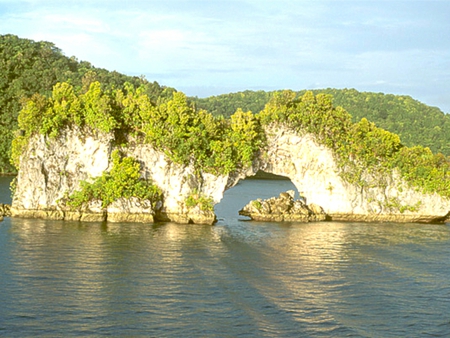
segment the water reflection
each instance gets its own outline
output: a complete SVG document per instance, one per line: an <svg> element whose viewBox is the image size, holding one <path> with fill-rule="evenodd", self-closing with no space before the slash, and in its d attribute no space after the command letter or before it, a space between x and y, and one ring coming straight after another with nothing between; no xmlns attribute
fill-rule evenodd
<svg viewBox="0 0 450 338"><path fill-rule="evenodd" d="M283 226L285 236L278 236L271 244L274 252L281 253L283 258L279 257L268 265L273 268L271 288L265 285L264 291L279 308L292 313L299 322L315 323L332 331L338 330L342 327L357 327L363 325L379 330L388 323L397 322L410 323L424 315L429 315L428 310L424 310L436 291L436 285L441 294L448 294L449 288L435 283L441 273L444 256L425 256L424 251L434 246L447 246L450 236L449 227L441 225L389 224L312 223ZM370 317L358 315L365 312L368 307L377 315ZM423 297L409 302L407 297L414 297L414 290ZM449 310L449 305L442 301L438 304L442 310ZM288 302L280 295L287 294L292 296ZM275 257L267 254L266 258ZM386 330L392 329L388 324Z"/></svg>
<svg viewBox="0 0 450 338"><path fill-rule="evenodd" d="M288 224L245 222L231 217L214 226L181 225L170 223L150 225L64 222L20 219L6 219L0 226L0 283L1 287L0 334L19 332L28 337L44 332L49 336L115 335L136 336L218 336L224 332L231 336L257 336L280 337L287 336L383 336L390 332L402 336L413 336L416 331L432 333L447 332L449 312L450 230L448 225L328 223Z"/></svg>

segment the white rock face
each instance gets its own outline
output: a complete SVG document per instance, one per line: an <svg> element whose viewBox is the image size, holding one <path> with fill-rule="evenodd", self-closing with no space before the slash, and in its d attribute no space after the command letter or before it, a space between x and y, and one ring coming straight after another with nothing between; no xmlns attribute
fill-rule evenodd
<svg viewBox="0 0 450 338"><path fill-rule="evenodd" d="M228 179L228 176L217 176L206 173L202 173L199 178L195 174L194 165L182 166L172 162L161 152L154 149L151 145L143 144L136 144L127 148L126 155L134 158L138 160L142 163L142 174L144 178L152 180L163 192L164 202L161 212L171 220L180 223L187 223L191 222L198 223L193 220L194 215L189 215L191 210L185 206L185 201L188 196L195 191L205 196L211 197L215 204L219 202L223 196ZM214 218L214 214L209 216Z"/></svg>
<svg viewBox="0 0 450 338"><path fill-rule="evenodd" d="M318 145L311 134L300 135L288 129L272 127L267 129L268 147L254 162L251 168L228 175L217 176L205 173L196 176L193 164L184 166L173 163L161 152L154 149L151 145L139 144L130 139L126 149L121 149L125 154L138 160L142 167L142 177L152 180L163 191L163 203L154 210L147 204L134 200L116 201L105 210L94 208L85 214L64 212L58 204L58 200L78 189L81 180L88 180L99 176L111 167L111 153L113 149L113 135L86 136L77 129L64 131L60 137L53 139L39 135L34 137L22 157L11 211L13 216L87 220L134 221L150 222L156 217L181 223L214 223L214 213L203 212L198 208L188 208L185 202L187 197L195 192L211 198L215 204L220 202L226 189L230 188L247 176L252 176L259 170L288 177L307 200L308 204L318 204L333 220L384 221L436 221L450 212L450 202L436 194L422 194L408 188L394 175L382 178L387 182L385 189L361 189L342 180L332 153L328 148ZM388 201L393 201L402 206L415 206L417 210L400 212L398 208L386 207Z"/></svg>
<svg viewBox="0 0 450 338"><path fill-rule="evenodd" d="M99 176L109 167L109 160L112 149L111 145L112 135L80 136L79 130L65 130L58 139L50 139L42 135L38 135L32 138L25 153L21 156L21 162L17 179L17 187L14 194L13 209L38 210L53 209L57 208L57 202L66 193L70 193L79 188L79 181Z"/></svg>
<svg viewBox="0 0 450 338"><path fill-rule="evenodd" d="M258 164L253 170L261 170L290 178L302 196L306 197L308 204L312 203L322 206L326 213L336 220L357 220L374 221L378 220L415 221L431 221L437 217L446 215L450 210L450 201L436 194L423 194L409 188L393 172L391 176L382 178L387 184L385 189L375 188L364 190L359 187L345 182L339 175L337 164L330 149L319 145L311 134L300 135L287 129L274 127L267 130L269 148L266 155L261 156ZM415 206L417 211L401 211L386 207L389 201L394 201L401 206ZM368 175L365 180L372 180Z"/></svg>
<svg viewBox="0 0 450 338"><path fill-rule="evenodd" d="M186 198L195 191L213 199L214 203L218 203L222 197L229 176L218 177L205 173L198 177L194 174L194 166L183 166L173 163L162 152L156 151L151 145L136 144L130 139L130 146L124 150L125 155L132 157L142 163L142 177L153 180L163 192L164 201L158 210L154 210L149 203L135 199L126 200L122 199L111 204L105 211L96 203L91 203L88 210L72 212L66 210L60 205L59 200L79 189L81 180L92 180L111 168L111 155L113 148L113 135L86 136L77 129L64 131L58 138L52 139L39 134L33 137L21 159L21 163L17 179L17 185L12 204L12 215L18 217L33 217L93 221L102 221L106 219L113 222L153 222L155 214L164 219L182 223L203 223L212 224L215 220L215 213L202 211L197 208L188 208L185 204Z"/></svg>

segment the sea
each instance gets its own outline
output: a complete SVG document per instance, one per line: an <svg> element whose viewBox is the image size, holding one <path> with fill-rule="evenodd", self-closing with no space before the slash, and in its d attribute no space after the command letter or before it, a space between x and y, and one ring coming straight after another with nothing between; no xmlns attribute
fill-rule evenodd
<svg viewBox="0 0 450 338"><path fill-rule="evenodd" d="M331 337L450 337L450 224L347 223L339 222L293 223L254 222L238 215L238 210L252 199L276 196L281 192L295 188L289 180L246 179L227 192L215 209L219 221L214 226L167 223L145 224L131 223L90 223L11 218L6 217L0 224L0 337ZM10 203L9 177L0 177L0 203Z"/></svg>

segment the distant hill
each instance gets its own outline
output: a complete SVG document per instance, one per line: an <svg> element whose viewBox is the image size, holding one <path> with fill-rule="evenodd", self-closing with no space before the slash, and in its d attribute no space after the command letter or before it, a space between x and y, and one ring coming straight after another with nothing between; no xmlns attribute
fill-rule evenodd
<svg viewBox="0 0 450 338"><path fill-rule="evenodd" d="M379 127L399 135L403 144L407 146L421 145L429 148L434 152L440 152L450 157L450 115L443 113L440 109L426 105L408 96L402 96L389 94L366 92L360 92L354 89L324 89L322 90L313 90L314 94L323 93L332 94L334 106L341 106L352 115L353 122L358 122L364 117L373 122ZM228 117L240 108L246 111L250 110L254 113L261 111L272 96L274 92L256 91L245 91L204 98L192 98L198 108L205 109L213 114ZM306 91L302 91L297 94L302 95Z"/></svg>
<svg viewBox="0 0 450 338"><path fill-rule="evenodd" d="M53 43L43 41L37 42L32 40L20 38L14 35L0 35L0 173L11 173L15 171L14 167L10 164L10 149L13 133L17 128L17 116L25 99L36 93L44 95L51 95L52 89L57 82L69 81L73 86L81 89L88 86L92 82L98 80L106 87L115 88L121 88L125 82L129 82L136 86L145 85L147 94L156 101L166 88L156 82L150 83L145 78L127 76L114 71L110 71L92 66L89 62L79 61L74 57L67 57Z"/></svg>

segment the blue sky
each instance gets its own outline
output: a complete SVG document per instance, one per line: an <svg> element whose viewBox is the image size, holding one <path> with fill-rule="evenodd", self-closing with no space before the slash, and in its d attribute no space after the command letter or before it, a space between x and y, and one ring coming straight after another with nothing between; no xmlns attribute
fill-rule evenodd
<svg viewBox="0 0 450 338"><path fill-rule="evenodd" d="M19 37L52 42L68 56L91 62L95 66L131 75L145 75L148 80L176 88L189 95L202 97L250 89L255 90L337 88L354 88L358 90L409 95L418 100L450 113L450 0L405 1L373 1L231 0L227 1L211 0L149 0L145 1L87 0L27 0L0 0L0 34L15 34Z"/></svg>

